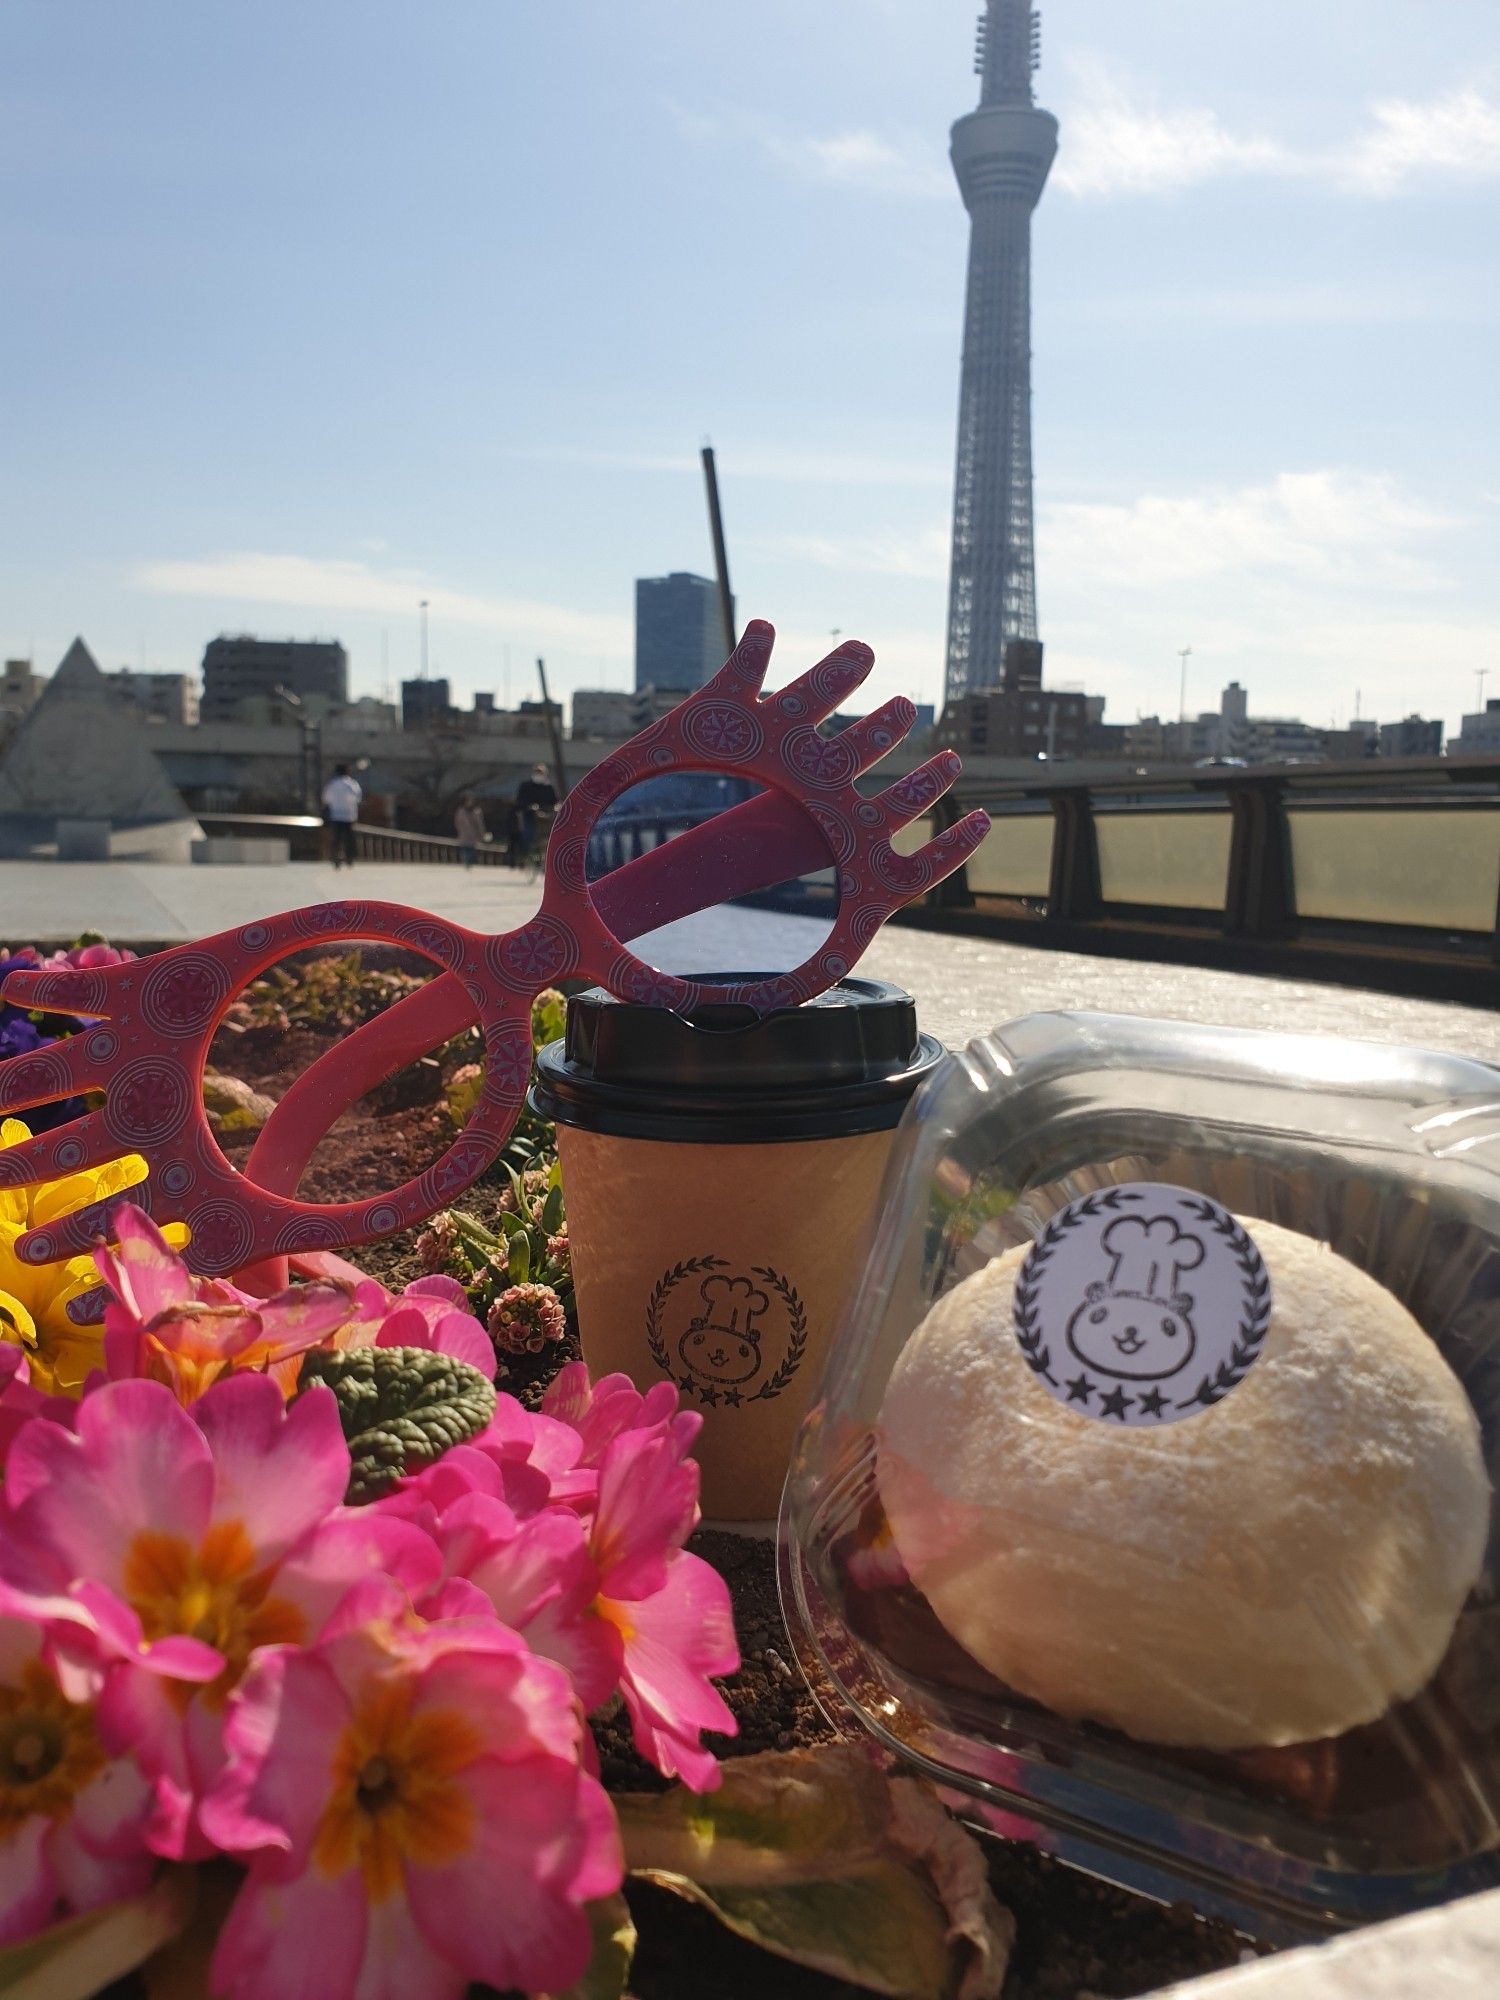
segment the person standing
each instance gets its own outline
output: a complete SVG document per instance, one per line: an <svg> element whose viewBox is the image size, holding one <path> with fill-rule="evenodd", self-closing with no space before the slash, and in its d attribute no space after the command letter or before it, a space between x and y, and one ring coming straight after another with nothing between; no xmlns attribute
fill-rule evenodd
<svg viewBox="0 0 1500 2000"><path fill-rule="evenodd" d="M556 809L558 796L544 764L533 765L530 777L522 782L517 789L516 802L521 818L521 849L523 858L529 858L538 835L550 821Z"/></svg>
<svg viewBox="0 0 1500 2000"><path fill-rule="evenodd" d="M362 789L347 763L339 763L323 790L322 799L330 832L333 865L336 871L340 866L353 867L355 858L355 832L362 800Z"/></svg>
<svg viewBox="0 0 1500 2000"><path fill-rule="evenodd" d="M455 813L455 830L460 858L466 870L475 866L478 847L488 839L483 813L472 794L465 793Z"/></svg>

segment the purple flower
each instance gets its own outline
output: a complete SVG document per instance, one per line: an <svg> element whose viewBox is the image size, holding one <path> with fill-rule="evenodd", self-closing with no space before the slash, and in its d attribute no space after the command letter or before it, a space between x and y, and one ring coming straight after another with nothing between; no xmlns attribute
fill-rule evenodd
<svg viewBox="0 0 1500 2000"><path fill-rule="evenodd" d="M29 1015L9 1002L0 999L0 1061L31 1053L52 1044L58 1037L39 1030ZM26 1123L34 1136L50 1130L83 1113L85 1107L80 1100L72 1099L64 1102L30 1108L26 1114ZM11 970L36 968L34 955L22 954L0 960L0 982Z"/></svg>
<svg viewBox="0 0 1500 2000"><path fill-rule="evenodd" d="M27 1017L7 1008L0 1016L0 1059L30 1053L44 1045L48 1038L44 1038Z"/></svg>

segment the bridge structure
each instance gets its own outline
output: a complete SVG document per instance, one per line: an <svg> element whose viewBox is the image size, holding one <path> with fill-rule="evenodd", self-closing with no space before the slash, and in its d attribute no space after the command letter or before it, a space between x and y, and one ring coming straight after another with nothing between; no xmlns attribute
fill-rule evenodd
<svg viewBox="0 0 1500 2000"><path fill-rule="evenodd" d="M906 921L1030 945L1260 971L1273 970L1495 1004L1500 992L1500 759L1457 756L1242 768L969 758L955 790L908 837L916 842L978 804L990 811L995 827L966 868L908 914ZM327 730L323 760L359 763L367 795L430 798L427 824L446 827L453 800L466 789L489 801L504 798L548 749L545 737L509 731L367 732ZM303 734L293 727L153 727L151 746L207 831L271 831L244 822L243 800L299 798ZM628 801L601 835L596 867L614 866L704 815L628 810ZM385 863L457 861L456 844L437 835L370 826L360 831L363 859ZM614 747L610 742L571 739L562 745L566 779L573 783ZM317 823L292 817L274 830L291 832L294 857L316 857ZM880 767L881 783L913 767L928 745L901 745ZM812 883L783 901L798 908L827 886Z"/></svg>

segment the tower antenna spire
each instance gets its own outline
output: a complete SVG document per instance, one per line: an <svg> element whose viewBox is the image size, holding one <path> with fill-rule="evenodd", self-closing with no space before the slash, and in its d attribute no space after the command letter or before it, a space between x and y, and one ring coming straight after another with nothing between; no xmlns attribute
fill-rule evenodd
<svg viewBox="0 0 1500 2000"><path fill-rule="evenodd" d="M981 104L1033 106L1032 77L1040 62L1040 16L1026 0L987 0L986 10L979 18L976 34L975 69L982 79Z"/></svg>
<svg viewBox="0 0 1500 2000"><path fill-rule="evenodd" d="M1030 228L1057 148L1057 121L1035 105L1032 82L1039 55L1039 19L1027 0L987 0L977 37L975 66L982 80L980 105L952 127L951 158L971 223L956 466L945 693L947 703L1001 683L1009 643L1037 640L1034 546L1030 363ZM1029 671L1039 671L1039 648Z"/></svg>

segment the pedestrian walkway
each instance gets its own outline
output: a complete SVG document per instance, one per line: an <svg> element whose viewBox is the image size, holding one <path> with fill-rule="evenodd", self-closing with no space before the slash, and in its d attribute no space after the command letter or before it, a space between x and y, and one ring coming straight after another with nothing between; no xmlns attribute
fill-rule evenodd
<svg viewBox="0 0 1500 2000"><path fill-rule="evenodd" d="M1041 949L890 926L879 936L859 970L897 982L916 996L923 1025L953 1046L1020 1014L1061 1009L1151 1015L1280 1032L1314 1032L1420 1045L1500 1064L1500 1013L1352 988ZM411 904L477 930L514 928L535 909L540 889L507 870L365 863L346 873L321 863L219 868L116 862L104 865L0 862L0 944L60 943L95 929L121 945L156 945L193 939L287 909L343 897ZM719 913L695 963L774 970L806 954L821 927L813 920L739 909ZM684 970L680 926L655 940L664 962Z"/></svg>

